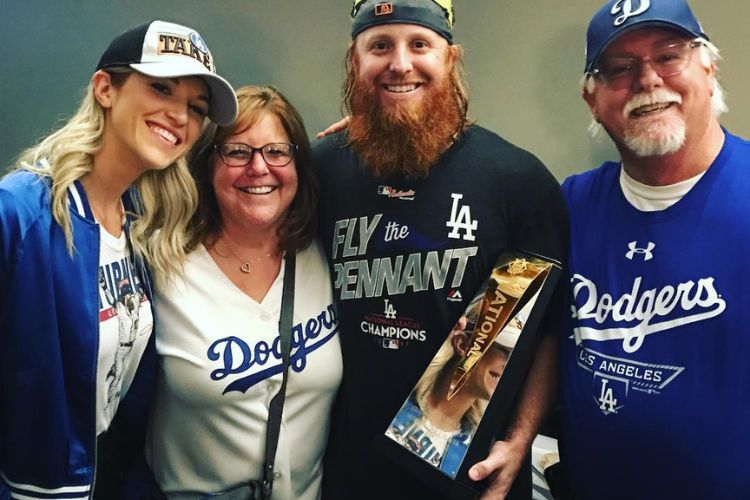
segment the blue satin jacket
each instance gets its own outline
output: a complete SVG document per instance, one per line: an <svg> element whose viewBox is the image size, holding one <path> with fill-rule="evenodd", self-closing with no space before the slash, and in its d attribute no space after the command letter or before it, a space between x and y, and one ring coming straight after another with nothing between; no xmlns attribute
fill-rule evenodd
<svg viewBox="0 0 750 500"><path fill-rule="evenodd" d="M92 496L96 467L96 389L99 337L99 302L98 293L99 231L82 187L77 182L69 191L69 203L75 246L73 257L68 252L63 231L50 212L49 181L30 172L18 171L0 179L0 500L15 498L53 498L84 499ZM128 393L120 402L117 414L108 432L118 436L117 442L126 443L121 452L135 454L142 451L156 365L153 334ZM153 297L147 268L135 255L136 267L149 297ZM128 192L122 200L129 212L134 209L135 193ZM128 234L129 219L124 228Z"/></svg>

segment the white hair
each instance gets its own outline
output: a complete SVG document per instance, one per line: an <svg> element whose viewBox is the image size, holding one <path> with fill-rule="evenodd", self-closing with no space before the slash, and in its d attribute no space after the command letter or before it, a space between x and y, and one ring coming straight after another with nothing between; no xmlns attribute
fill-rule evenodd
<svg viewBox="0 0 750 500"><path fill-rule="evenodd" d="M708 40L703 38L698 38L694 40L701 42L700 48L700 57L701 63L705 68L713 67L716 73L718 70L718 62L721 58L718 48ZM725 93L715 73L713 77L711 102L713 114L717 118L722 114L728 111L728 107L725 100ZM582 78L581 83L582 91L593 95L598 82L592 73L585 73ZM589 132L592 137L597 138L604 135L603 128L594 116L588 127Z"/></svg>

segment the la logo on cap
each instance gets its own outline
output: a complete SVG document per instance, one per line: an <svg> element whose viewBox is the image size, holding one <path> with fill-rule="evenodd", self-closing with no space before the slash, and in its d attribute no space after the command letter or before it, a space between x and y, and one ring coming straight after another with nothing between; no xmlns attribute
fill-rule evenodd
<svg viewBox="0 0 750 500"><path fill-rule="evenodd" d="M382 3L375 5L375 16L389 15L393 13L393 4L389 2L385 2L387 3Z"/></svg>

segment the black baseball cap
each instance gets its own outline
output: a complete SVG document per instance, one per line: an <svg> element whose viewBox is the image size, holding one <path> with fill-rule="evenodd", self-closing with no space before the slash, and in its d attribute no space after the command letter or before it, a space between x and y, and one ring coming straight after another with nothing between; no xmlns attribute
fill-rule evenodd
<svg viewBox="0 0 750 500"><path fill-rule="evenodd" d="M385 2L376 0L355 0L351 12L352 22L352 39L363 31L374 26L385 24L415 24L431 29L447 40L449 44L453 44L453 38L452 29L454 21L454 12L451 0L394 0Z"/></svg>

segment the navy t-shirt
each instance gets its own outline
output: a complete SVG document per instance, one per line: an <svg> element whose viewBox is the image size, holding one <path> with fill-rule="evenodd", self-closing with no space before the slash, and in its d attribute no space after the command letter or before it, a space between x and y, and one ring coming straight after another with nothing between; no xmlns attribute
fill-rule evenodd
<svg viewBox="0 0 750 500"><path fill-rule="evenodd" d="M567 221L564 203L556 180L536 157L481 127L472 126L443 154L425 179L409 179L398 176L377 180L363 166L343 134L328 137L314 145L315 164L320 171L320 237L331 267L340 325L344 367L343 383L333 417L324 481L324 498L424 498L428 493L422 485L372 448L374 436L383 434L448 333L488 275L499 254L506 249L525 250L562 260L567 246Z"/></svg>

